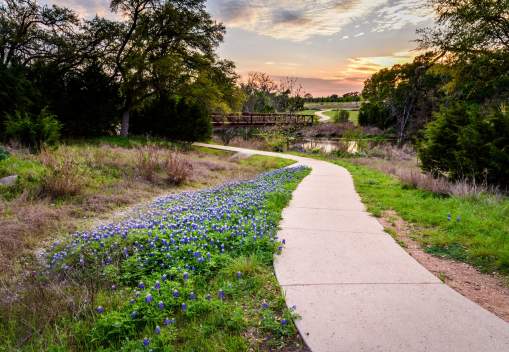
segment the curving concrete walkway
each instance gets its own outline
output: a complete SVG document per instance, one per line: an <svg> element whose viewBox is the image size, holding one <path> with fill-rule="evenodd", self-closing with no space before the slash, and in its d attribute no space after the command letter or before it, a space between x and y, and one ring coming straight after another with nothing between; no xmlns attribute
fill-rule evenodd
<svg viewBox="0 0 509 352"><path fill-rule="evenodd" d="M283 254L275 259L276 276L284 290L288 307L296 304L298 313L301 317L296 324L303 338L313 352L355 352L359 351L410 352L509 352L509 324L472 302L444 284L406 253L383 229L376 219L367 213L356 191L350 174L343 168L326 162L290 155L211 145L199 145L251 154L260 154L292 159L312 168L311 174L305 178L294 193L292 201L284 211L279 237L287 241Z"/></svg>

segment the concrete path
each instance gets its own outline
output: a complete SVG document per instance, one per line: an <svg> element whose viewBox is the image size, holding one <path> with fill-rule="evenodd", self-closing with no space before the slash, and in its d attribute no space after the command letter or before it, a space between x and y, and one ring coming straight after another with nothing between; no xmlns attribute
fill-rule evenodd
<svg viewBox="0 0 509 352"><path fill-rule="evenodd" d="M326 110L322 110L315 112L315 115L319 117L319 121L322 122L327 122L331 120L331 117L323 113L325 112L333 110L331 109L324 109Z"/></svg>
<svg viewBox="0 0 509 352"><path fill-rule="evenodd" d="M406 253L383 229L376 219L368 214L355 190L351 176L344 168L325 162L289 155L210 145L202 145L250 154L261 154L292 159L312 168L311 174L305 178L294 193L292 201L284 211L279 237L287 242L282 254L276 258L275 269L277 277L284 290L288 307L296 305L300 320L295 321L303 338L313 352L376 352L509 352L509 324L472 302L444 284Z"/></svg>

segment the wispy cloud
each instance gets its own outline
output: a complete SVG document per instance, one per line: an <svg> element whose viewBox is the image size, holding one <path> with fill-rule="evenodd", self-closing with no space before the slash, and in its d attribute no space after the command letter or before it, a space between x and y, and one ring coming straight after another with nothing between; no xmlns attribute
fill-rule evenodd
<svg viewBox="0 0 509 352"><path fill-rule="evenodd" d="M209 5L215 17L224 22L227 26L240 28L276 38L297 41L302 41L317 35L330 35L340 32L342 28L360 18L367 15L390 0L319 0L314 1L298 0L212 0Z"/></svg>
<svg viewBox="0 0 509 352"><path fill-rule="evenodd" d="M373 24L362 26L356 23L355 27L362 30L355 36L362 36L366 31L379 32L394 29L400 29L409 24L415 25L429 18L429 10L424 7L422 0L317 0L313 1L301 0L210 0L209 5L215 17L224 22L227 26L240 28L260 34L280 39L288 39L294 41L303 41L314 36L335 34L341 32L346 26L366 17L372 17Z"/></svg>

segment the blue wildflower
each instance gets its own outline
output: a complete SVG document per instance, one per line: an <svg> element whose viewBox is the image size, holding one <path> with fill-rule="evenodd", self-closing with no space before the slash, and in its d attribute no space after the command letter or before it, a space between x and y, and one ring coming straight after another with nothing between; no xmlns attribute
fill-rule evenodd
<svg viewBox="0 0 509 352"><path fill-rule="evenodd" d="M143 339L143 345L146 347L148 347L150 343L150 339L146 337Z"/></svg>
<svg viewBox="0 0 509 352"><path fill-rule="evenodd" d="M160 310L162 310L166 307L165 306L163 301L159 301L158 306Z"/></svg>
<svg viewBox="0 0 509 352"><path fill-rule="evenodd" d="M176 289L174 289L173 293L173 297L176 298L180 297L179 296L179 291Z"/></svg>
<svg viewBox="0 0 509 352"><path fill-rule="evenodd" d="M190 295L190 300L196 300L196 294L193 292L191 292Z"/></svg>
<svg viewBox="0 0 509 352"><path fill-rule="evenodd" d="M104 307L100 306L99 305L96 309L96 311L100 314L104 313L105 310Z"/></svg>
<svg viewBox="0 0 509 352"><path fill-rule="evenodd" d="M138 313L137 311L133 311L130 315L132 319L135 319L137 317Z"/></svg>
<svg viewBox="0 0 509 352"><path fill-rule="evenodd" d="M147 303L151 303L153 299L152 295L151 294L147 294L145 298L145 302Z"/></svg>
<svg viewBox="0 0 509 352"><path fill-rule="evenodd" d="M141 281L138 285L138 288L143 289L145 289L145 284L142 282Z"/></svg>
<svg viewBox="0 0 509 352"><path fill-rule="evenodd" d="M286 319L282 319L281 321L281 325L284 326L286 326L288 322L287 321Z"/></svg>
<svg viewBox="0 0 509 352"><path fill-rule="evenodd" d="M156 335L159 335L161 331L161 328L158 326L156 326L154 332Z"/></svg>
<svg viewBox="0 0 509 352"><path fill-rule="evenodd" d="M159 290L161 286L160 287L160 282L158 281L156 281L154 287L156 290Z"/></svg>
<svg viewBox="0 0 509 352"><path fill-rule="evenodd" d="M236 272L238 273L236 274L238 279L240 279L242 277L242 273L239 271L240 272Z"/></svg>
<svg viewBox="0 0 509 352"><path fill-rule="evenodd" d="M183 275L184 282L185 280L186 282L189 278L189 276L188 272L184 272Z"/></svg>
<svg viewBox="0 0 509 352"><path fill-rule="evenodd" d="M223 300L225 296L225 294L223 290L221 288L218 292L218 298L221 300Z"/></svg>
<svg viewBox="0 0 509 352"><path fill-rule="evenodd" d="M187 304L186 303L182 303L181 307L182 311L182 312L186 312L187 310Z"/></svg>

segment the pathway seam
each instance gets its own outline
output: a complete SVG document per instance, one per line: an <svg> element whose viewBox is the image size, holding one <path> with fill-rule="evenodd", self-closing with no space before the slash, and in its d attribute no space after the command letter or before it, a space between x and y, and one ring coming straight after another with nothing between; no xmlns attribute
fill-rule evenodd
<svg viewBox="0 0 509 352"><path fill-rule="evenodd" d="M295 204L347 204L353 207L362 207L351 176L344 168L330 163L293 155L205 144L197 145L249 154L267 155L295 160L300 164L314 169L293 192L293 199L283 212L278 237L286 239L285 249L274 260L275 274L284 292L286 302L289 307L296 305L297 314L301 317L295 323L303 339L313 352L509 352L509 324L463 296L439 280L398 245L375 218L365 211L342 211L325 209L297 206ZM349 191L349 196L337 194L337 190Z"/></svg>

